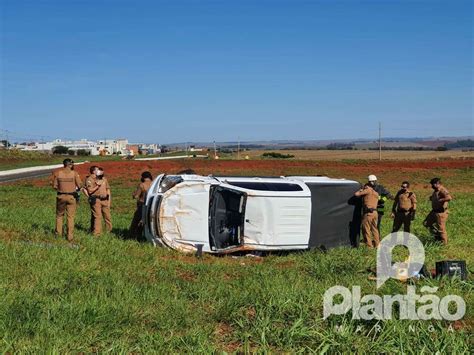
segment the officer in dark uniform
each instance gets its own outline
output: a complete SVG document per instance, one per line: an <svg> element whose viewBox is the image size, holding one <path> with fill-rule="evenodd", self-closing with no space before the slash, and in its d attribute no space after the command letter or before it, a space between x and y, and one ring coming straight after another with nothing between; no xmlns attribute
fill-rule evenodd
<svg viewBox="0 0 474 355"><path fill-rule="evenodd" d="M391 217L394 218L392 233L399 231L403 225L404 232L410 233L411 222L415 219L416 210L417 206L417 201L415 193L409 190L411 184L407 181L403 181L401 185L401 189L397 193L393 204Z"/></svg>
<svg viewBox="0 0 474 355"><path fill-rule="evenodd" d="M151 173L148 171L144 171L141 176L141 182L133 194L132 197L137 200L137 207L132 220L130 228L130 235L140 241L144 240L143 235L142 212L146 197L147 192L151 186L153 178Z"/></svg>

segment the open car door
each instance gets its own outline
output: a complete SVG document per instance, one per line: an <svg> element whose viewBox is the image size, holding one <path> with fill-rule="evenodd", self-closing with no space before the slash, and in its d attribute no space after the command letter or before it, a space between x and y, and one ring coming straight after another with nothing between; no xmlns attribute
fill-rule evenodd
<svg viewBox="0 0 474 355"><path fill-rule="evenodd" d="M211 250L217 251L221 251L242 245L242 240L244 233L246 195L244 192L220 186L211 187L210 195L209 214L209 234Z"/></svg>

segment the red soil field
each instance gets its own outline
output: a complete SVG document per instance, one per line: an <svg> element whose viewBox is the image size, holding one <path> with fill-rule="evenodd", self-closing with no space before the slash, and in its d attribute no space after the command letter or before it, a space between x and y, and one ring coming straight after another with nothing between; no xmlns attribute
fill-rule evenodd
<svg viewBox="0 0 474 355"><path fill-rule="evenodd" d="M248 160L223 160L219 161L209 160L191 160L128 162L104 162L101 166L108 171L109 176L120 176L124 174L137 173L146 170L169 173L173 173L186 168L194 169L198 174L225 173L231 173L241 175L241 172L254 171L264 173L269 172L278 176L282 172L290 170L304 170L310 173L316 172L320 169L329 168L337 168L342 170L361 171L371 170L373 172L383 172L389 169L426 170L439 169L461 169L474 167L474 159L472 160L428 161L405 161L401 162L393 161L384 161L380 162L368 161L361 161L357 163L331 162L300 161L254 160L246 161ZM89 168L90 164L78 168L82 170Z"/></svg>
<svg viewBox="0 0 474 355"><path fill-rule="evenodd" d="M148 170L155 176L163 173L172 174L184 169L193 169L197 174L206 175L268 176L315 175L323 175L331 177L353 179L363 182L369 174L376 174L383 184L397 186L403 180L410 180L414 186L429 188L428 182L431 177L438 176L445 180L447 185L458 184L457 190L462 191L474 190L473 181L466 183L474 168L474 159L436 160L414 161L362 161L353 162L327 161L257 160L205 160L181 159L183 160L149 161L105 161L101 163L90 163L75 166L82 179L88 174L89 167L93 164L97 164L104 168L105 173L112 185L119 186L135 186L139 181L141 172ZM28 182L36 186L45 186L49 183L47 178Z"/></svg>

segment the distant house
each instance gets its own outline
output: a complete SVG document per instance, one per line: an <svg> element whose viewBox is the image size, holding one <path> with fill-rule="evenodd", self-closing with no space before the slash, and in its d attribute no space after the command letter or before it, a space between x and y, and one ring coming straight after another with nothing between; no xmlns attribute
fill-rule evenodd
<svg viewBox="0 0 474 355"><path fill-rule="evenodd" d="M151 144L150 144L143 143L138 145L139 147L139 151L143 152L141 153L144 154L157 154L161 152L161 150L158 144L153 143Z"/></svg>
<svg viewBox="0 0 474 355"><path fill-rule="evenodd" d="M122 138L120 138L115 140L115 148L114 153L118 154L119 155L123 155L127 153L127 151L128 139Z"/></svg>
<svg viewBox="0 0 474 355"><path fill-rule="evenodd" d="M192 152L201 152L205 149L202 148L199 148L193 145L192 144L189 148L189 151Z"/></svg>
<svg viewBox="0 0 474 355"><path fill-rule="evenodd" d="M138 155L139 153L139 145L137 144L127 144L126 148L128 152L133 152L133 155Z"/></svg>

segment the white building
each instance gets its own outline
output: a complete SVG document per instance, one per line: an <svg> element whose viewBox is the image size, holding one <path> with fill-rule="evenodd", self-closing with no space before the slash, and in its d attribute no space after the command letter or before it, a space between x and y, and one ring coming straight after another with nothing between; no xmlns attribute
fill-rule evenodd
<svg viewBox="0 0 474 355"><path fill-rule="evenodd" d="M153 143L151 144L138 144L139 150L145 153L146 154L157 154L161 152L161 150L158 144Z"/></svg>
<svg viewBox="0 0 474 355"><path fill-rule="evenodd" d="M106 155L110 155L114 154L123 155L127 154L128 150L127 152L128 139L120 138L121 139L110 140L104 139L106 140L99 140L97 144L97 149L99 153L99 154Z"/></svg>
<svg viewBox="0 0 474 355"><path fill-rule="evenodd" d="M94 156L101 155L110 155L114 154L123 155L128 155L130 150L126 147L129 145L128 139L122 138L116 139L107 139L96 141L91 141L87 139L83 139L75 141L68 141L59 139L49 142L36 142L17 144L13 146L17 149L31 151L37 151L52 152L55 147L62 146L74 151L83 150ZM159 153L161 148L156 144L136 144L137 148L151 154Z"/></svg>
<svg viewBox="0 0 474 355"><path fill-rule="evenodd" d="M121 155L125 155L129 152L127 152L128 139L122 138L118 138L120 139L116 139L115 143L116 153L117 154Z"/></svg>
<svg viewBox="0 0 474 355"><path fill-rule="evenodd" d="M76 141L62 141L61 139L57 139L53 142L53 146L52 149L54 149L54 147L60 146L64 146L68 148L77 152L79 150L83 150L87 152L91 155L99 155L99 151L97 148L97 143L93 141L88 141L87 139L83 139Z"/></svg>
<svg viewBox="0 0 474 355"><path fill-rule="evenodd" d="M61 139L57 139L51 142L36 142L20 144L16 144L15 147L17 149L28 151L51 152L55 147L59 146L63 146L75 151L80 150L84 150L92 155L99 155L98 151L96 148L96 143L92 141L88 141L87 139L83 139L76 141L62 141Z"/></svg>

